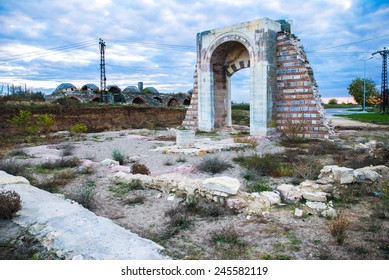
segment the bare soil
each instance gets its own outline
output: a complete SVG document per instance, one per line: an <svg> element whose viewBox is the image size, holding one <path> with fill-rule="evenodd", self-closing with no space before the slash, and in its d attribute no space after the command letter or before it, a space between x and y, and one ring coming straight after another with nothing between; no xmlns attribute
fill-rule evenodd
<svg viewBox="0 0 389 280"><path fill-rule="evenodd" d="M129 171L132 164L128 159L123 166L107 167L99 164L103 159L112 158L112 152L116 149L122 152L127 159L137 156L140 163L146 165L150 170L152 176L174 172L183 173L190 178L206 178L214 176L229 176L237 178L245 185L245 170L232 160L236 157L256 154L281 152L287 149L304 149L308 147L299 145L288 148L282 147L277 134L261 139L257 148L238 151L223 151L202 156L167 154L155 151L156 147L173 145L172 130L122 130L122 131L94 133L73 136L48 145L24 147L29 156L12 158L16 161L36 166L43 162L61 158L61 143L72 143L75 147L73 154L91 166L86 172L80 172L78 167L70 169L74 176L64 186L56 186L55 190L69 196L73 195L78 186L91 182L97 187L91 210L97 214L111 219L120 225L143 237L151 239L165 247L168 255L175 259L364 259L389 259L389 216L376 214L384 211L376 208L389 202L368 193L357 193L351 192L347 199L334 200L334 207L338 213L344 212L349 222L343 244L339 244L329 230L330 220L309 212L302 204L277 206L271 207L260 215L249 215L245 213L233 213L221 205L213 205L209 202L199 201L192 208L188 208L185 198L151 189L141 189L121 192L112 180L112 176L119 170ZM389 134L387 130L362 130L338 130L338 137L335 143L345 149L353 147L359 143L375 139L381 141L388 139ZM199 162L210 156L217 156L230 163L233 167L219 174L213 175L201 172L195 167ZM0 251L6 252L0 255L2 259L14 258L4 244L11 244L21 234L9 222L1 221L0 230L18 233L0 239ZM326 164L363 160L363 154L355 152L340 156L338 150L332 155L327 155L324 161L322 155L315 155ZM267 184L274 189L279 183L294 182L298 179L291 177L266 178ZM37 182L57 176L54 171L46 173L33 168L33 177ZM197 138L210 138L215 141L232 137L228 132L197 135ZM297 207L307 210L302 218L296 218L293 211ZM182 214L176 223L174 213Z"/></svg>

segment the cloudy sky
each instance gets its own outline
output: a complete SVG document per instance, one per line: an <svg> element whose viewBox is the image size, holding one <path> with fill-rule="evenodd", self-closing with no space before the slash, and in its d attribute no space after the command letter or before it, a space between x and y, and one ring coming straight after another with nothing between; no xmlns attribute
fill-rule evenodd
<svg viewBox="0 0 389 280"><path fill-rule="evenodd" d="M7 84L25 85L29 88L50 93L61 83L70 82L79 87L87 83L100 84L100 66L99 37L106 42L106 65L107 85L114 84L124 88L129 85L136 85L138 81L143 81L145 86L153 86L161 92L186 92L193 87L193 74L195 66L195 39L198 32L265 17L275 20L284 19L293 21L293 32L301 39L313 69L322 97L348 96L347 86L354 77L363 77L364 61L374 52L389 46L389 2L377 0L293 0L209 0L203 1L149 0L126 1L112 0L68 0L64 1L42 0L0 0L0 90L6 91ZM233 77L233 101L248 101L248 69L236 73ZM366 62L366 76L374 81L380 90L382 59L378 56Z"/></svg>

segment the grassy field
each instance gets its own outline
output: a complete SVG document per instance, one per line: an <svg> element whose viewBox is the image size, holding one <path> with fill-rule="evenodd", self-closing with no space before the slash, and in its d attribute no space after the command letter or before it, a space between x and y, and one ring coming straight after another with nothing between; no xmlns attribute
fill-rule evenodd
<svg viewBox="0 0 389 280"><path fill-rule="evenodd" d="M354 120L364 122L379 124L385 125L389 125L389 114L375 113L360 113L356 114L349 114L345 115L341 114L337 115L334 116L338 116Z"/></svg>
<svg viewBox="0 0 389 280"><path fill-rule="evenodd" d="M233 103L232 106L232 123L238 125L244 125L249 126L250 120L250 105L247 103L237 103L239 104Z"/></svg>
<svg viewBox="0 0 389 280"><path fill-rule="evenodd" d="M349 104L323 104L323 105L325 109L334 108L357 108L361 107L359 105Z"/></svg>

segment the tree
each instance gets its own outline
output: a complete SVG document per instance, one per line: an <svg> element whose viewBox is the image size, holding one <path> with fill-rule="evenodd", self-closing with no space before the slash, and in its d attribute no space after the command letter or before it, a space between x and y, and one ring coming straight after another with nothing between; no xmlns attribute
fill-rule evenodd
<svg viewBox="0 0 389 280"><path fill-rule="evenodd" d="M364 94L364 80L361 78L356 77L358 78L353 79L349 85L348 88L349 94L353 96L355 101L359 104L363 106ZM380 93L377 91L375 83L370 79L366 79L366 106L379 104L380 100Z"/></svg>
<svg viewBox="0 0 389 280"><path fill-rule="evenodd" d="M328 104L333 105L334 105L338 104L338 100L334 98L330 99L328 102Z"/></svg>

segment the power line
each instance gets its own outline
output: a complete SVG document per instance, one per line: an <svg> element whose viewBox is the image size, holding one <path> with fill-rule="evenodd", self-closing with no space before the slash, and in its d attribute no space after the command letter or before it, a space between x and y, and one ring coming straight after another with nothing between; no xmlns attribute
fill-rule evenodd
<svg viewBox="0 0 389 280"><path fill-rule="evenodd" d="M97 44L96 40L91 40L87 41L61 46L47 49L28 53L23 54L4 57L0 57L0 61L6 62L10 62L12 61L14 62L22 60L28 58L36 58L44 56L55 53L62 53L70 51L77 49L82 49L93 46Z"/></svg>
<svg viewBox="0 0 389 280"><path fill-rule="evenodd" d="M165 44L149 42L144 42L125 40L113 40L111 41L120 44L129 45L134 46L147 48L164 49L168 49L177 51L196 52L196 47L192 46L184 45L179 45Z"/></svg>
<svg viewBox="0 0 389 280"><path fill-rule="evenodd" d="M314 50L312 51L308 51L305 53L309 53L318 52L322 50L331 49L341 47L347 46L364 42L370 41L387 37L389 37L389 34L386 34L384 35L372 38L362 40L353 42L340 45L337 45L323 48Z"/></svg>

